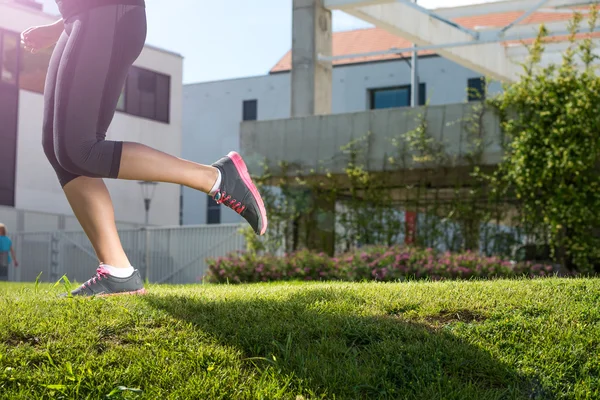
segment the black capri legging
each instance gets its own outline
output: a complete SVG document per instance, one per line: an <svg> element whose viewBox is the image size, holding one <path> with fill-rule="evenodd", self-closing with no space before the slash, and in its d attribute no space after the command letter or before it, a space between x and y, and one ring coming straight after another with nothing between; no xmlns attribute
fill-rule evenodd
<svg viewBox="0 0 600 400"><path fill-rule="evenodd" d="M44 96L45 104L43 128L43 148L63 187L78 176L118 178L123 142L105 140L107 130L114 116L119 98L130 67L142 51L146 36L146 16L144 7L125 5L108 5L85 11L65 20L65 30L58 42L51 58L46 81Z"/></svg>

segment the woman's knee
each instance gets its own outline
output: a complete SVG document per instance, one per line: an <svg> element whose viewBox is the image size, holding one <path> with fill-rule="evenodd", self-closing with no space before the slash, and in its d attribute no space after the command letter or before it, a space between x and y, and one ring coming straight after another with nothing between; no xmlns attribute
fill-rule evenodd
<svg viewBox="0 0 600 400"><path fill-rule="evenodd" d="M44 132L42 140L42 144L43 150L51 166L54 170L62 187L63 187L69 182L78 176L78 174L74 174L62 167L57 158L54 144L54 140L52 134L48 134L48 132Z"/></svg>
<svg viewBox="0 0 600 400"><path fill-rule="evenodd" d="M59 138L55 144L54 149L53 149L57 160L60 166L69 173L88 176L90 173L86 160L90 157L86 157L90 152L90 146L84 143L78 142L68 142L59 136Z"/></svg>

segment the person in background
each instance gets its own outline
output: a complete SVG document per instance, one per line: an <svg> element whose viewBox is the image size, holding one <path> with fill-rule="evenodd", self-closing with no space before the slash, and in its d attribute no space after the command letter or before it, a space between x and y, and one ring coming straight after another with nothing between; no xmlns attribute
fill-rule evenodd
<svg viewBox="0 0 600 400"><path fill-rule="evenodd" d="M12 241L10 239L7 235L7 230L4 224L0 223L0 280L8 280L8 269L11 262L11 255L14 262L15 268L19 265L15 255L14 249L12 245Z"/></svg>

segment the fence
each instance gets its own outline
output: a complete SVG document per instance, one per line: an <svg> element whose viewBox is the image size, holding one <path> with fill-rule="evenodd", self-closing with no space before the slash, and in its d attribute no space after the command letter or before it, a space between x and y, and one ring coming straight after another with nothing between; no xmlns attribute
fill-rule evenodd
<svg viewBox="0 0 600 400"><path fill-rule="evenodd" d="M150 283L186 284L200 282L207 271L206 258L225 256L231 252L245 249L245 239L239 232L240 225L216 225L181 227L128 229L120 230L119 234L125 250L131 262ZM40 280L46 282L57 282L64 274L72 281L82 282L90 278L98 265L98 261L91 245L85 234L79 231L55 231L42 233L18 233L11 235L20 265L19 268L9 268L9 281L33 282L41 272Z"/></svg>
<svg viewBox="0 0 600 400"><path fill-rule="evenodd" d="M76 231L82 231L82 228L74 215L67 215L18 209L11 207L0 206L0 222L7 225L9 232L48 232L57 230ZM116 224L119 229L133 229L140 228L144 225L129 222L117 221Z"/></svg>

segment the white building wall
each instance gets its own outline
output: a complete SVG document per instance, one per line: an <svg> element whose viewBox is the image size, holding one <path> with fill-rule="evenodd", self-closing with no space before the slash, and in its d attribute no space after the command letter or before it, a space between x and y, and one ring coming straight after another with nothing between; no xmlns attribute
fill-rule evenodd
<svg viewBox="0 0 600 400"><path fill-rule="evenodd" d="M41 144L43 105L43 95L21 89L19 103L15 207L22 210L71 216L73 214L59 184L55 174L44 154ZM139 67L169 75L171 79L170 120L168 124L117 112L107 135L108 139L139 142L176 156L181 156L181 150L183 78L183 60L181 56L147 46L134 64ZM140 224L144 222L145 216L141 186L136 182L111 180L107 178L106 182L113 199L117 221L126 224ZM179 210L180 188L176 185L162 183L157 186L151 207L149 223L155 225L179 225ZM49 23L57 18L40 12L16 5L0 4L0 28L16 32L20 32L30 26ZM42 218L39 218L39 228L33 223L28 224L28 230L42 230L47 227ZM67 218L68 228L74 228L72 218Z"/></svg>
<svg viewBox="0 0 600 400"><path fill-rule="evenodd" d="M333 113L339 113L358 112L368 110L370 106L369 90L388 87L411 85L411 76L410 59L355 65L343 66L334 68L333 79ZM467 79L479 77L478 73L467 69L453 62L440 57L423 57L418 61L419 81L426 84L426 99L433 105L460 103L467 100ZM489 88L492 93L502 88L499 84L495 83Z"/></svg>
<svg viewBox="0 0 600 400"><path fill-rule="evenodd" d="M244 100L258 99L258 120L268 120L290 118L290 73L279 73L271 75L194 84L184 86L183 157L201 163L209 163L232 150L239 150L240 123L242 119L242 105ZM360 112L370 108L369 89L409 85L411 80L410 65L404 60L334 67L332 80L333 88L332 113ZM425 57L420 59L418 66L420 81L426 84L427 98L431 105L437 105L463 102L467 100L467 82L469 78L477 78L479 74L441 57ZM207 210L206 194L183 188L183 224L206 224ZM226 207L222 207L221 223L239 222L240 217ZM502 87L497 82L490 86L490 93L498 92Z"/></svg>
<svg viewBox="0 0 600 400"><path fill-rule="evenodd" d="M257 116L259 120L268 120L288 117L290 113L290 83L289 74L280 74L188 85L184 86L183 146L182 154L183 158L209 165L232 150L239 151L239 130L242 119L243 101L257 99ZM183 224L204 224L207 220L207 195L191 189L183 188ZM225 207L221 207L221 223L238 223L241 219L236 213Z"/></svg>

